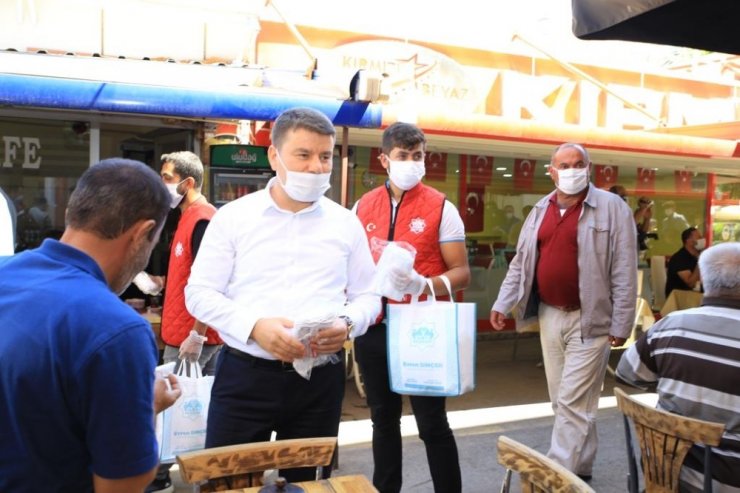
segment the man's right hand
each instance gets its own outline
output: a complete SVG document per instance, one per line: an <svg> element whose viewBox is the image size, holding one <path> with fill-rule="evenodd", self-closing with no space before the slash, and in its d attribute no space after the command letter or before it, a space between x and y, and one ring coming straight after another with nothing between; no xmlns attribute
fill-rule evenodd
<svg viewBox="0 0 740 493"><path fill-rule="evenodd" d="M283 318L262 318L257 321L251 333L250 337L261 346L265 350L278 359L285 362L292 362L296 359L304 357L305 349L303 344L290 334L287 330L293 327L293 321Z"/></svg>
<svg viewBox="0 0 740 493"><path fill-rule="evenodd" d="M504 314L492 309L490 317L490 322L493 328L498 331L505 329L505 323L506 317Z"/></svg>
<svg viewBox="0 0 740 493"><path fill-rule="evenodd" d="M165 377L156 377L154 384L154 410L156 414L168 408L174 404L180 396L182 392L178 380L174 374L170 374Z"/></svg>

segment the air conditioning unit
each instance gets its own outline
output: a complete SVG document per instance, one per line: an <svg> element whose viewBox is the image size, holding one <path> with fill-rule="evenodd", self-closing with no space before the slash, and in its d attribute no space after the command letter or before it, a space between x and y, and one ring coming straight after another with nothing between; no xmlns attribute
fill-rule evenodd
<svg viewBox="0 0 740 493"><path fill-rule="evenodd" d="M350 98L355 101L362 102L380 102L388 100L388 94L384 92L384 85L385 75L377 72L370 71L363 69L359 69L350 82Z"/></svg>

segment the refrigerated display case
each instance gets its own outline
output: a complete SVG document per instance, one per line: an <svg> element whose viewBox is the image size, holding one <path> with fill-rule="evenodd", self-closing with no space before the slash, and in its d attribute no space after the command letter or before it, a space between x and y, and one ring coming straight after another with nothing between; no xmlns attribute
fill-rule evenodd
<svg viewBox="0 0 740 493"><path fill-rule="evenodd" d="M236 144L222 144L210 146L209 186L211 202L217 207L248 194L265 188L269 179L276 174L270 167L267 155L267 147Z"/></svg>

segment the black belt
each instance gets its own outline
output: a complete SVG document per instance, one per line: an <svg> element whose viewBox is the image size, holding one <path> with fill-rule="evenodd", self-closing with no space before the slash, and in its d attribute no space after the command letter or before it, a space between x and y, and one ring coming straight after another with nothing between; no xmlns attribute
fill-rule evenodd
<svg viewBox="0 0 740 493"><path fill-rule="evenodd" d="M296 372L292 364L292 363L280 361L281 360L272 360L256 357L227 345L225 345L224 350L228 353L238 358L248 362L254 367L268 369L275 371Z"/></svg>

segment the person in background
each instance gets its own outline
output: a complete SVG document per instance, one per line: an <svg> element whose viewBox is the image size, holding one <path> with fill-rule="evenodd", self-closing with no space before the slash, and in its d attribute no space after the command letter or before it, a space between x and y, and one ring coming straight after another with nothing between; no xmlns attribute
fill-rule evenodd
<svg viewBox="0 0 740 493"><path fill-rule="evenodd" d="M0 482L0 491L24 492L53 491L86 492L142 492L155 475L159 454L154 425L154 415L173 404L180 393L176 378L168 376L169 390L164 379L155 377L157 350L150 324L116 297L144 266L159 235L171 200L158 175L141 162L110 158L86 169L70 199L66 214L66 228L61 240L46 239L39 248L0 259Z"/></svg>
<svg viewBox="0 0 740 493"><path fill-rule="evenodd" d="M186 309L184 290L205 231L216 210L201 192L203 180L203 166L197 155L187 150L162 155L160 175L171 196L171 208L179 207L181 214L172 242L170 251L161 324L161 337L165 345L163 356L164 363L184 360L191 363L199 362L204 375L213 375L215 371L216 356L222 342L216 331L193 317ZM172 491L172 483L169 474L170 464L161 465L157 477L147 491L148 493Z"/></svg>
<svg viewBox="0 0 740 493"><path fill-rule="evenodd" d="M681 239L683 246L671 256L667 266L667 271L665 291L666 299L674 289L691 290L696 289L701 278L698 260L700 253L705 247L706 243L700 231L694 227L690 227L681 232Z"/></svg>
<svg viewBox="0 0 740 493"><path fill-rule="evenodd" d="M14 204L8 195L0 187L0 256L11 255L15 252L16 222L17 216Z"/></svg>
<svg viewBox="0 0 740 493"><path fill-rule="evenodd" d="M633 328L637 287L636 231L630 207L617 195L596 188L589 182L591 163L587 150L579 144L567 143L556 147L548 169L557 189L537 202L522 228L515 255L491 312L490 321L495 330L503 330L507 313L516 307L516 323L518 328L538 322L549 393L555 417L548 456L585 480L590 480L598 443L595 420L610 348L622 346Z"/></svg>
<svg viewBox="0 0 740 493"><path fill-rule="evenodd" d="M641 196L638 200L638 206L633 215L636 224L637 232L638 246L639 250L648 250L647 239L651 237L655 238L657 235L649 233L652 227L652 213L653 201L647 197Z"/></svg>
<svg viewBox="0 0 740 493"><path fill-rule="evenodd" d="M206 447L267 441L274 430L277 439L337 436L345 385L342 351L346 339L363 334L380 310L380 298L371 293L374 265L360 221L347 209L323 196L330 186L336 130L325 115L313 109L296 108L283 112L272 125L272 144L268 150L269 163L278 176L271 179L266 188L227 203L214 215L206 232L185 291L188 311L201 321L217 328L225 343L217 365L208 417ZM309 380L296 372L292 362L307 355L307 350L297 336L294 324L319 317L325 319L314 327L322 329L310 339L309 356L334 356L334 362L312 368ZM290 482L315 479L315 468L302 468L280 471ZM331 473L331 468L324 468L325 478Z"/></svg>
<svg viewBox="0 0 740 493"><path fill-rule="evenodd" d="M511 248L515 248L522 228L523 222L519 221L513 225L509 232L507 243L507 249ZM533 208L531 205L527 205L522 208L522 216L525 220Z"/></svg>
<svg viewBox="0 0 740 493"><path fill-rule="evenodd" d="M628 195L626 190L624 186L620 185L614 185L609 188L609 192L610 192L619 196L623 201L627 202L627 199Z"/></svg>
<svg viewBox="0 0 740 493"><path fill-rule="evenodd" d="M420 182L425 173L424 159L426 140L422 131L414 125L400 122L391 125L383 132L381 161L389 176L387 182L362 196L354 209L365 227L368 240L375 239L409 242L417 251L412 272L392 272L394 285L406 295L404 302L408 303L413 295L429 294L427 279L432 279L434 292L446 300L447 290L440 276L444 275L449 279L453 292L467 287L470 281L464 226L458 211L440 192ZM402 444L400 427L402 396L393 392L390 387L387 354L387 326L380 316L362 337L355 341L356 358L362 373L373 425L374 486L382 493L398 493L402 484ZM424 443L435 493L453 493L461 491L461 477L457 446L446 416L446 398L440 397L409 396L420 436Z"/></svg>
<svg viewBox="0 0 740 493"><path fill-rule="evenodd" d="M660 231L661 241L666 243L666 253L672 252L675 248L680 247L679 238L682 232L690 226L684 215L676 212L676 205L674 201L670 200L663 203L664 218L662 219Z"/></svg>
<svg viewBox="0 0 740 493"><path fill-rule="evenodd" d="M737 363L740 358L740 243L727 243L709 247L698 260L702 275L705 292L701 307L671 313L658 322L622 354L616 371L618 378L630 384L643 388L657 384L658 408L678 415L721 423L726 426L721 445L712 449L713 492L727 493L740 491L740 413L740 368ZM685 460L680 479L684 484L680 491L700 492L703 487L703 448L694 446Z"/></svg>
<svg viewBox="0 0 740 493"><path fill-rule="evenodd" d="M503 229L507 232L507 237L511 233L512 229L517 227L521 228L522 219L515 216L514 207L511 205L506 205L504 208L504 222Z"/></svg>

